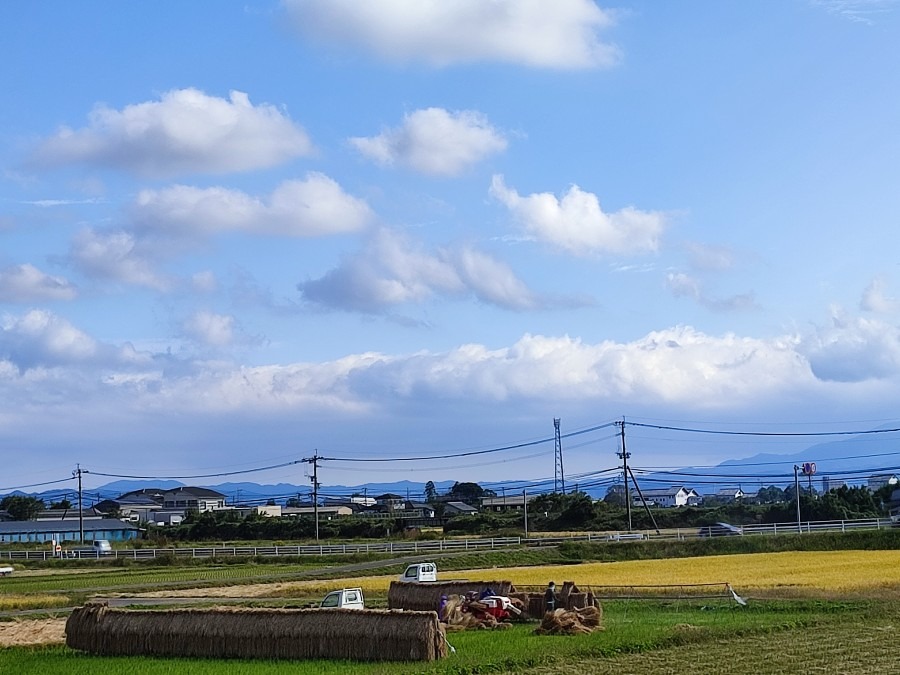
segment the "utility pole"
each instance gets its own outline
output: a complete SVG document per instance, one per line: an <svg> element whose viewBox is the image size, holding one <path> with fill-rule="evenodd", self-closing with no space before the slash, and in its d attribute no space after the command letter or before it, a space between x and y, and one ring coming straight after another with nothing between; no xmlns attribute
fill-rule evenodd
<svg viewBox="0 0 900 675"><path fill-rule="evenodd" d="M795 491L796 505L796 510L798 533L802 533L800 502L799 479L799 471L800 467L794 464Z"/></svg>
<svg viewBox="0 0 900 675"><path fill-rule="evenodd" d="M84 543L84 532L83 509L82 475L82 471L79 464L77 464L76 469L72 475L77 477L78 485L78 499L79 521L79 542L82 546Z"/></svg>
<svg viewBox="0 0 900 675"><path fill-rule="evenodd" d="M560 431L561 418L554 418L555 442L555 461L554 484L554 492L560 491L564 494L566 493L563 460L563 456Z"/></svg>
<svg viewBox="0 0 900 675"><path fill-rule="evenodd" d="M630 456L626 449L625 432L625 421L623 417L623 420L615 423L620 427L621 451L617 453L618 457L623 460L623 473L625 493L625 502L627 517L628 529L629 533L632 529L632 517L631 502L629 484L629 472L627 460Z"/></svg>
<svg viewBox="0 0 900 675"><path fill-rule="evenodd" d="M524 518L524 524L525 538L528 539L528 520L527 497L527 491L523 488L523 496Z"/></svg>
<svg viewBox="0 0 900 675"><path fill-rule="evenodd" d="M311 479L313 488L313 502L315 525L315 537L316 541L319 541L319 522L318 499L318 492L319 484L317 478L318 457L316 449L312 458L306 460L313 465L313 475Z"/></svg>

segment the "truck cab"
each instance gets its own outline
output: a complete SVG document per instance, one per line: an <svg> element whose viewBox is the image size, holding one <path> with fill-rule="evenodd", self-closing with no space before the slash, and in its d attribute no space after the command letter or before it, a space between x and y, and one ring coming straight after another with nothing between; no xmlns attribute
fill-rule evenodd
<svg viewBox="0 0 900 675"><path fill-rule="evenodd" d="M328 593L320 604L320 608L364 609L364 597L361 588L347 588L334 591Z"/></svg>
<svg viewBox="0 0 900 675"><path fill-rule="evenodd" d="M431 562L424 562L409 565L400 577L400 581L418 583L433 582L437 582L437 568L435 563Z"/></svg>

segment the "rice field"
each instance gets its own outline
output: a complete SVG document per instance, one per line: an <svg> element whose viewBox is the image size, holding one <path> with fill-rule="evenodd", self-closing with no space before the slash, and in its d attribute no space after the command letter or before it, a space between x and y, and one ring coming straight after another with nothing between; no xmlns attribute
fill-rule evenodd
<svg viewBox="0 0 900 675"><path fill-rule="evenodd" d="M900 592L900 551L800 551L773 553L662 559L568 565L550 565L535 567L511 567L468 570L464 573L447 573L439 576L475 579L484 578L509 580L517 585L544 586L550 581L572 580L581 586L610 586L729 583L738 591L774 597L818 596L824 594L868 595ZM393 576L369 576L363 577L286 584L280 592L287 595L294 593L315 595L340 586L359 586L370 596L386 594Z"/></svg>

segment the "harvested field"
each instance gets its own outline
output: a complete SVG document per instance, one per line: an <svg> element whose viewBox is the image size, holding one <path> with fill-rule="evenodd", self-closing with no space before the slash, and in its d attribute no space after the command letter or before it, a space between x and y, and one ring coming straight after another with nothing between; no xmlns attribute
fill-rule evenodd
<svg viewBox="0 0 900 675"><path fill-rule="evenodd" d="M71 648L99 655L284 659L343 659L363 661L430 661L447 655L447 642L435 612L326 609L255 609L233 608L187 609L160 611L110 609L105 604L95 603L74 610L66 625L66 644Z"/></svg>
<svg viewBox="0 0 900 675"><path fill-rule="evenodd" d="M25 620L0 623L0 647L4 647L64 643L66 619L62 618L55 619Z"/></svg>

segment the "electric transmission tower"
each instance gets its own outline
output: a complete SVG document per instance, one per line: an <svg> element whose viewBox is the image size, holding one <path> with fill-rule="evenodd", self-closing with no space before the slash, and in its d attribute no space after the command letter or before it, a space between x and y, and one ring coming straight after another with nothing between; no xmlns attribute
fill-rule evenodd
<svg viewBox="0 0 900 675"><path fill-rule="evenodd" d="M565 484L565 480L563 464L563 454L561 442L560 427L560 418L554 418L555 440L555 460L554 483L554 492L562 492L564 495L566 491Z"/></svg>

